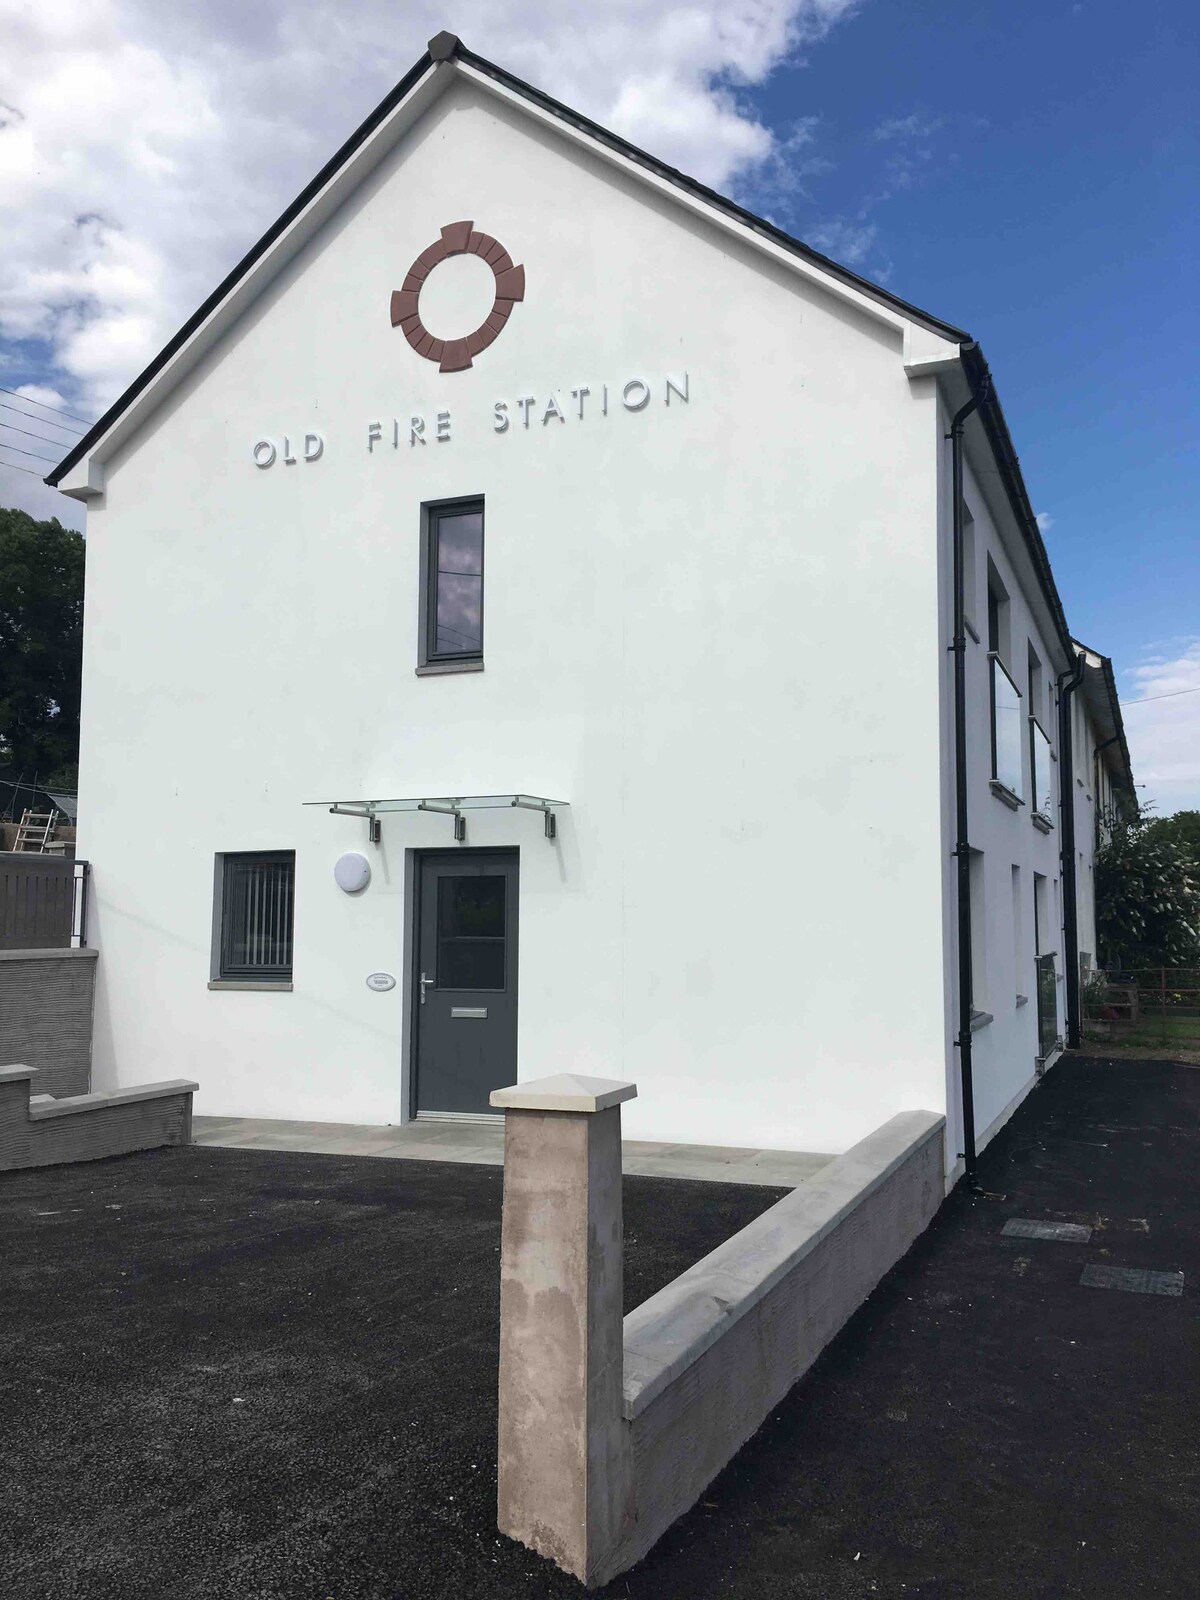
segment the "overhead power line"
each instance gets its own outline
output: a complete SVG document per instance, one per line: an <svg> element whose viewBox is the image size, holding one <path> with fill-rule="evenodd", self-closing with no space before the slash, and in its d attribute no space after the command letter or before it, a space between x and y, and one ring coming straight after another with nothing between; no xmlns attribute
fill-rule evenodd
<svg viewBox="0 0 1200 1600"><path fill-rule="evenodd" d="M40 481L44 481L43 475L35 469L31 469L24 467L19 464L0 460L0 466L8 470L13 470L20 471L35 477Z"/></svg>
<svg viewBox="0 0 1200 1600"><path fill-rule="evenodd" d="M44 425L53 427L67 433L73 438L78 438L83 430L73 424L71 428L48 417L43 417L18 407L10 405L5 402L0 402L0 408L22 416L28 420L40 420Z"/></svg>
<svg viewBox="0 0 1200 1600"><path fill-rule="evenodd" d="M56 457L48 457L34 452L30 452L19 447L13 446L4 441L0 441L0 447L30 457L48 462L55 465L60 458Z"/></svg>
<svg viewBox="0 0 1200 1600"><path fill-rule="evenodd" d="M7 429L42 442L50 444L57 447L61 446L68 447L68 442L59 440L23 429L0 419L0 429Z"/></svg>
<svg viewBox="0 0 1200 1600"><path fill-rule="evenodd" d="M1140 699L1122 701L1123 706L1130 706L1168 698L1200 692L1200 685L1181 690L1168 692L1160 695L1145 697Z"/></svg>
<svg viewBox="0 0 1200 1600"><path fill-rule="evenodd" d="M47 403L36 400L31 397L9 389L0 385L0 392L8 394L14 398L20 399L26 402L71 418L76 421L83 423L85 427L90 427L92 424L86 420L59 407L52 406Z"/></svg>

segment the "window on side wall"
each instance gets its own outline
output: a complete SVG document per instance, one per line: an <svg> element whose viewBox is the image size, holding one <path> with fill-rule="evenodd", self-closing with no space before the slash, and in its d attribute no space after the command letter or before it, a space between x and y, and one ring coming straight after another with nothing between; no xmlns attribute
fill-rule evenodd
<svg viewBox="0 0 1200 1600"><path fill-rule="evenodd" d="M418 671L479 670L483 663L483 575L484 503L481 497L425 505L422 509L421 566L421 604Z"/></svg>
<svg viewBox="0 0 1200 1600"><path fill-rule="evenodd" d="M986 895L985 858L983 851L971 849L969 855L969 867L971 918L971 1006L973 1026L978 1026L981 1020L991 1020L987 1010L988 986L987 904Z"/></svg>
<svg viewBox="0 0 1200 1600"><path fill-rule="evenodd" d="M214 975L219 981L290 985L292 977L293 921L295 856L293 850L249 853L228 853L218 856Z"/></svg>
<svg viewBox="0 0 1200 1600"><path fill-rule="evenodd" d="M1010 606L1007 593L989 557L987 565L988 605L988 646L990 685L992 779L1010 805L1020 804L1023 791L1023 751L1024 741L1020 692L1005 663L1011 659L1010 641Z"/></svg>
<svg viewBox="0 0 1200 1600"><path fill-rule="evenodd" d="M1011 613L1009 596L996 568L989 556L987 564L988 606L988 651L998 657L1007 665L1012 661L1011 642Z"/></svg>
<svg viewBox="0 0 1200 1600"><path fill-rule="evenodd" d="M977 614L977 592L976 533L974 520L964 499L962 503L962 544L963 566L964 614L968 628L978 641L975 621Z"/></svg>
<svg viewBox="0 0 1200 1600"><path fill-rule="evenodd" d="M1011 892L1014 970L1014 987L1017 1005L1024 1003L1028 999L1029 979L1026 966L1026 953L1027 945L1021 882L1021 867L1014 863L1011 867Z"/></svg>

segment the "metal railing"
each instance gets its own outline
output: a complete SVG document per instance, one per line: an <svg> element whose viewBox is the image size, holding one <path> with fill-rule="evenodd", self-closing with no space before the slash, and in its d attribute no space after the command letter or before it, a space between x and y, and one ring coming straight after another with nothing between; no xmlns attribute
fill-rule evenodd
<svg viewBox="0 0 1200 1600"><path fill-rule="evenodd" d="M1023 798L1021 692L1011 677L997 653L990 651L992 778L1017 798Z"/></svg>
<svg viewBox="0 0 1200 1600"><path fill-rule="evenodd" d="M1166 1047L1188 1052L1200 1052L1200 966L1162 967L1084 971L1081 975L1081 1031L1085 1040L1149 1048Z"/></svg>
<svg viewBox="0 0 1200 1600"><path fill-rule="evenodd" d="M36 853L0 852L0 949L64 949L86 947L90 868L88 862Z"/></svg>
<svg viewBox="0 0 1200 1600"><path fill-rule="evenodd" d="M1044 1062L1052 1055L1058 1043L1057 988L1056 956L1052 953L1036 957L1036 1004L1038 1024L1039 1056Z"/></svg>

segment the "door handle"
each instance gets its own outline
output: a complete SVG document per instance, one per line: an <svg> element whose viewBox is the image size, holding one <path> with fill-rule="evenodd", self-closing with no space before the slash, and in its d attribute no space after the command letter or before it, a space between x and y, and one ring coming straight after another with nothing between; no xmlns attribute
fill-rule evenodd
<svg viewBox="0 0 1200 1600"><path fill-rule="evenodd" d="M422 972L419 977L420 993L420 1005L426 1004L426 988L434 983L434 979L427 976Z"/></svg>

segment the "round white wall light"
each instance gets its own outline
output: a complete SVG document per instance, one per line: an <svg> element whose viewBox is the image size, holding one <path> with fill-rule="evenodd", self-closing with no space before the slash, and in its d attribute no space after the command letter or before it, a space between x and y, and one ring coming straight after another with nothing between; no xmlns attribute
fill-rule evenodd
<svg viewBox="0 0 1200 1600"><path fill-rule="evenodd" d="M371 867L367 858L359 852L349 852L342 855L335 864L334 873L336 883L345 893L355 893L361 891L369 884L371 876Z"/></svg>

